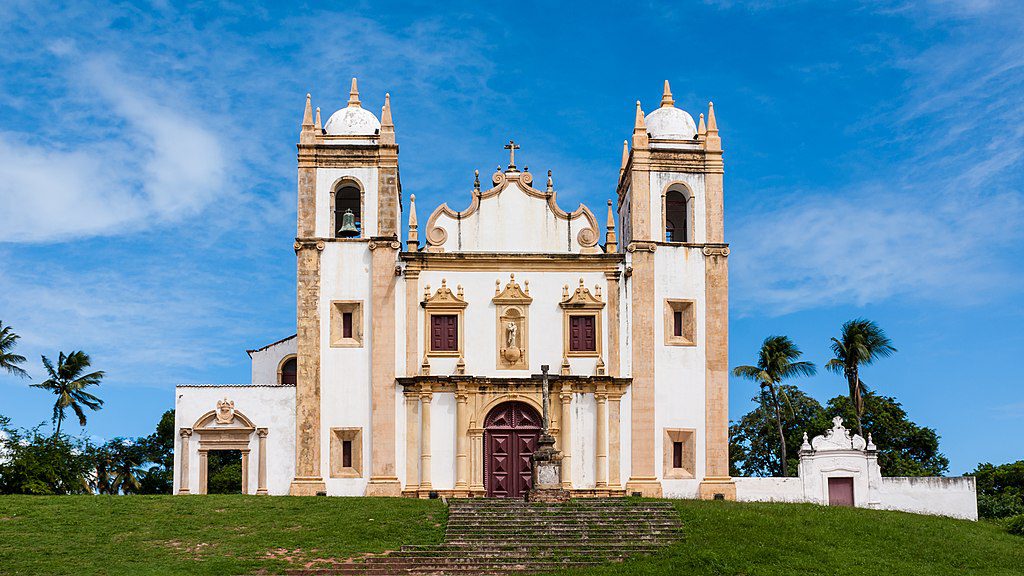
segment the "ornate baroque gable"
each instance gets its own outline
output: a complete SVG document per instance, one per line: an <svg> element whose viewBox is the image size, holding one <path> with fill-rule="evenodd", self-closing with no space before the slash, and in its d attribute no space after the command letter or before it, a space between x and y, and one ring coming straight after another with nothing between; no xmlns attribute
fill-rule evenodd
<svg viewBox="0 0 1024 576"><path fill-rule="evenodd" d="M558 206L549 171L547 191L532 188L533 176L529 171L519 171L512 167L507 171L498 170L492 176L493 187L481 192L478 172L474 186L470 207L460 212L450 209L446 203L438 207L429 218L426 227L426 250L433 252L458 252L462 251L548 253L601 253L598 223L593 213L582 203L574 212L566 212Z"/></svg>
<svg viewBox="0 0 1024 576"><path fill-rule="evenodd" d="M591 293L589 289L585 286L582 277L579 282L579 286L571 293L568 285L563 286L563 297L560 306L564 309L600 309L604 307L606 303L601 300L601 289L600 285L595 285L595 293Z"/></svg>

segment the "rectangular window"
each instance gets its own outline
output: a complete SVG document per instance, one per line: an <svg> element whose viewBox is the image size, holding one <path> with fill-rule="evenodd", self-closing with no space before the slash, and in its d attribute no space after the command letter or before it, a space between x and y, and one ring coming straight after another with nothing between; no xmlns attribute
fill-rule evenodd
<svg viewBox="0 0 1024 576"><path fill-rule="evenodd" d="M596 321L596 317L592 315L584 316L569 316L569 347L571 352L588 352L597 350Z"/></svg>
<svg viewBox="0 0 1024 576"><path fill-rule="evenodd" d="M673 335L679 337L683 336L683 314L681 310L673 310L673 326L674 324Z"/></svg>
<svg viewBox="0 0 1024 576"><path fill-rule="evenodd" d="M352 338L353 328L353 320L351 312L344 312L342 315L342 338Z"/></svg>
<svg viewBox="0 0 1024 576"><path fill-rule="evenodd" d="M672 346L696 346L696 301L685 299L665 299L664 335L665 345Z"/></svg>
<svg viewBox="0 0 1024 576"><path fill-rule="evenodd" d="M673 468L678 469L683 468L683 443L680 441L673 441Z"/></svg>
<svg viewBox="0 0 1024 576"><path fill-rule="evenodd" d="M343 440L342 445L342 466L345 468L352 468L352 440Z"/></svg>
<svg viewBox="0 0 1024 576"><path fill-rule="evenodd" d="M694 429L664 429L663 451L664 455L663 465L664 477L668 479L687 479L695 477L696 465L696 435Z"/></svg>
<svg viewBox="0 0 1024 576"><path fill-rule="evenodd" d="M431 350L435 352L458 352L458 315L454 314L432 314L431 319L430 336Z"/></svg>

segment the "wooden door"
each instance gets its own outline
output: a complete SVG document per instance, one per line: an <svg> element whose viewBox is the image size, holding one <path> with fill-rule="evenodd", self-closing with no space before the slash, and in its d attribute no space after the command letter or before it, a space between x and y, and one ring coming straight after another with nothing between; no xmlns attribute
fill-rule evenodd
<svg viewBox="0 0 1024 576"><path fill-rule="evenodd" d="M537 447L541 430L541 420L536 410L527 404L520 402L506 402L494 408L488 415L485 421L485 451L484 466L485 488L489 497L503 497L516 498L524 496L532 484L532 464L531 457Z"/></svg>
<svg viewBox="0 0 1024 576"><path fill-rule="evenodd" d="M854 483L852 477L832 477L828 479L828 497L830 506L843 506L854 507Z"/></svg>

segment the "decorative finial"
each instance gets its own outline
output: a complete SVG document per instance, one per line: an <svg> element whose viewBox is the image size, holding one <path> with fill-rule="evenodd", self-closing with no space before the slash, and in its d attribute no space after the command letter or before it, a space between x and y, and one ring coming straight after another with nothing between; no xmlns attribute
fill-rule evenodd
<svg viewBox="0 0 1024 576"><path fill-rule="evenodd" d="M458 286L457 284L457 295L460 299L464 297L463 287L460 283Z"/></svg>
<svg viewBox="0 0 1024 576"><path fill-rule="evenodd" d="M632 146L634 150L646 150L649 146L649 136L646 129L644 114L639 100L636 104L636 115L632 141Z"/></svg>
<svg viewBox="0 0 1024 576"><path fill-rule="evenodd" d="M813 450L809 442L806 430L803 434L803 441L800 449L802 453L803 452Z"/></svg>
<svg viewBox="0 0 1024 576"><path fill-rule="evenodd" d="M549 169L547 172L547 189L548 193L553 191L553 187L552 170Z"/></svg>
<svg viewBox="0 0 1024 576"><path fill-rule="evenodd" d="M706 135L705 115L701 112L699 115L699 122L697 132L698 137L702 137Z"/></svg>
<svg viewBox="0 0 1024 576"><path fill-rule="evenodd" d="M500 279L496 279L495 284L495 293L496 297L500 293L500 289L501 283Z"/></svg>
<svg viewBox="0 0 1024 576"><path fill-rule="evenodd" d="M351 107L359 107L361 103L359 99L359 94L357 84L357 80L354 76L351 81L350 96L349 95L348 106Z"/></svg>
<svg viewBox="0 0 1024 576"><path fill-rule="evenodd" d="M428 376L430 375L430 365L428 357L425 353L421 365L421 375Z"/></svg>
<svg viewBox="0 0 1024 576"><path fill-rule="evenodd" d="M320 107L315 108L315 120L314 127L315 131L320 132L322 131L321 114Z"/></svg>
<svg viewBox="0 0 1024 576"><path fill-rule="evenodd" d="M615 219L611 199L607 200L608 207L608 211L606 229L607 227L606 236L605 249L606 253L612 253L617 252L617 241L615 231Z"/></svg>
<svg viewBox="0 0 1024 576"><path fill-rule="evenodd" d="M713 103L709 101L709 107L707 119L707 125L705 137L705 150L721 151L721 137L720 139Z"/></svg>
<svg viewBox="0 0 1024 576"><path fill-rule="evenodd" d="M514 159L515 150L520 149L520 146L516 144L513 140L510 140L508 144L503 147L510 151L510 161L508 167L508 171L516 171L516 167Z"/></svg>
<svg viewBox="0 0 1024 576"><path fill-rule="evenodd" d="M563 287L563 293L562 297L564 301L566 299L569 297L569 286L570 285L566 284Z"/></svg>
<svg viewBox="0 0 1024 576"><path fill-rule="evenodd" d="M717 133L718 131L713 102L709 102L708 106L709 108L707 122L707 131Z"/></svg>
<svg viewBox="0 0 1024 576"><path fill-rule="evenodd" d="M624 170L628 162L629 156L629 146L627 140L623 140L622 156L620 168L620 175Z"/></svg>
<svg viewBox="0 0 1024 576"><path fill-rule="evenodd" d="M415 203L415 194L410 194L410 211L408 223L408 229L407 246L410 251L416 251L419 245L418 238L418 224Z"/></svg>
<svg viewBox="0 0 1024 576"><path fill-rule="evenodd" d="M670 107L674 105L674 100L670 88L669 81L666 79L664 82L664 87L663 94L661 102L661 107Z"/></svg>
<svg viewBox="0 0 1024 576"><path fill-rule="evenodd" d="M529 284L529 280L525 280L524 283L524 291L527 296L531 295L530 294Z"/></svg>
<svg viewBox="0 0 1024 576"><path fill-rule="evenodd" d="M302 128L313 127L313 120L311 102L311 96L308 92L306 95L306 100L302 125Z"/></svg>
<svg viewBox="0 0 1024 576"><path fill-rule="evenodd" d="M382 108L381 121L382 128L385 127L393 127L393 123L390 102L390 94L386 92L385 96L385 100L384 104Z"/></svg>
<svg viewBox="0 0 1024 576"><path fill-rule="evenodd" d="M571 367L567 357L563 355L563 360L561 366L560 375L567 376L571 374Z"/></svg>
<svg viewBox="0 0 1024 576"><path fill-rule="evenodd" d="M636 102L636 115L635 119L634 132L641 130L646 131L645 124L645 118L644 113L641 106L641 103L638 99Z"/></svg>
<svg viewBox="0 0 1024 576"><path fill-rule="evenodd" d="M456 375L464 375L466 372L466 364L463 355L460 355L459 359L456 365Z"/></svg>
<svg viewBox="0 0 1024 576"><path fill-rule="evenodd" d="M475 170L474 173L474 190L478 192L479 192L480 189L479 170Z"/></svg>

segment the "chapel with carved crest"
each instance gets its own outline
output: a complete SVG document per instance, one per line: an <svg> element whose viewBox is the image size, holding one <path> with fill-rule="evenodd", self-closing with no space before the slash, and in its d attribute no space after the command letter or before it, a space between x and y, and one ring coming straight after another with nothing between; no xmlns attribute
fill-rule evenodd
<svg viewBox="0 0 1024 576"><path fill-rule="evenodd" d="M722 145L713 105L695 119L676 105L667 80L658 106L647 114L636 101L632 134L624 141L618 176L609 174L607 208L601 219L584 204L570 211L560 207L551 172L536 174L516 164L517 143L504 144L509 163L490 174L476 173L470 190L453 192L449 204L419 213L414 190L402 191L398 140L388 93L378 115L364 108L355 78L346 104L324 121L307 94L298 145L296 260L296 334L251 351L252 383L244 385L180 385L176 392L175 493L206 493L209 451L238 450L243 454L243 491L253 494L490 497L520 498L533 487L535 455L545 441L557 455L559 488L576 497L630 495L735 499L728 458L728 247L724 238Z"/></svg>

